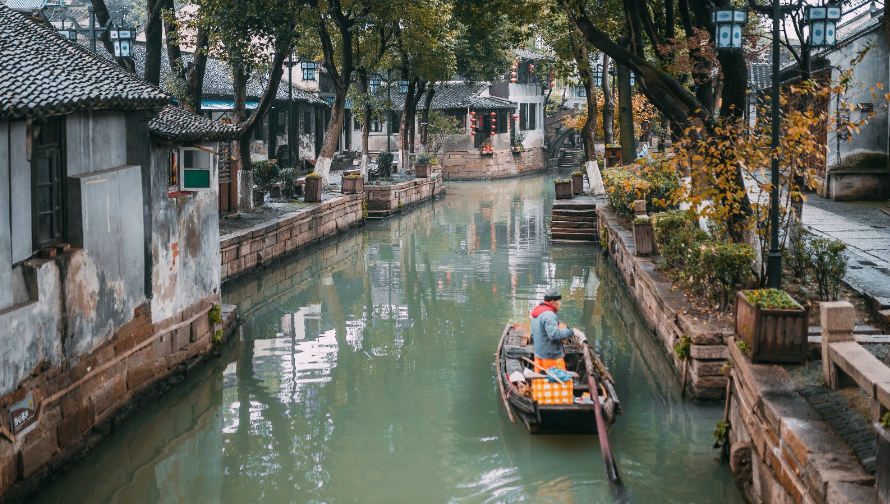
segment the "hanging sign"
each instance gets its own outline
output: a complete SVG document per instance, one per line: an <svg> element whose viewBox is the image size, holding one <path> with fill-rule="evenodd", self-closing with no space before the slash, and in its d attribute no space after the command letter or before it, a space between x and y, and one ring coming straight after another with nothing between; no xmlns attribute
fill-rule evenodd
<svg viewBox="0 0 890 504"><path fill-rule="evenodd" d="M9 411L10 417L10 424L11 432L15 435L21 434L30 426L36 422L37 418L36 411L32 396L29 394L20 402L12 406Z"/></svg>

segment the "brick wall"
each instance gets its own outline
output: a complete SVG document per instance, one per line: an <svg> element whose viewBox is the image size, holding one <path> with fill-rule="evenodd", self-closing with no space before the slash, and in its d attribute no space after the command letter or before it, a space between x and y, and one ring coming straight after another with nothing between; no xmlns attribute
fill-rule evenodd
<svg viewBox="0 0 890 504"><path fill-rule="evenodd" d="M210 323L207 314L208 308L219 303L218 295L199 302L173 317L153 325L149 304L144 304L135 311L134 318L105 343L90 352L59 366L51 366L46 362L36 367L16 391L0 398L0 415L7 419L9 408L31 394L36 406L43 400L42 411L32 431L16 436L15 443L0 435L0 500L19 503L35 492L43 482L60 471L69 461L87 451L112 430L113 424L135 411L154 398L159 391L181 380L184 375L214 354L211 336L215 329ZM226 307L223 313L223 328L226 340L235 330L235 307Z"/></svg>
<svg viewBox="0 0 890 504"><path fill-rule="evenodd" d="M323 202L315 206L285 215L272 222L264 222L257 226L225 235L219 239L222 259L221 277L223 281L233 278L262 264L269 262L310 243L340 232L362 221L362 195L343 195Z"/></svg>
<svg viewBox="0 0 890 504"><path fill-rule="evenodd" d="M373 216L386 216L399 209L430 200L444 193L446 189L444 184L443 177L438 173L429 178L418 178L410 181L389 185L365 185L364 196L367 203L367 211Z"/></svg>
<svg viewBox="0 0 890 504"><path fill-rule="evenodd" d="M674 346L680 343L682 336L689 335L691 339L690 357L688 365L686 386L694 398L707 400L724 398L727 380L720 369L728 355L725 338L734 334L734 329L726 324L704 322L684 313L691 307L681 292L673 290L673 282L663 274L655 270L655 263L651 257L636 257L632 230L628 230L604 204L597 204L599 236L605 228L609 260L615 264L623 281L634 298L639 309L650 330L656 333L666 353L678 370L682 369L682 363L675 354Z"/></svg>
<svg viewBox="0 0 890 504"><path fill-rule="evenodd" d="M536 147L517 154L512 153L509 149L503 150L497 150L491 155L482 155L478 150L449 152L439 157L442 173L445 180L482 180L504 178L521 176L545 169L545 160L542 148Z"/></svg>

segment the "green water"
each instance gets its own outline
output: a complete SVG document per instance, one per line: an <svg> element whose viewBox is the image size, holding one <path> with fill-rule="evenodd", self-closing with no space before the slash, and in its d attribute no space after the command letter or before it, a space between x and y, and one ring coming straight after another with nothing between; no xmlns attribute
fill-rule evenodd
<svg viewBox="0 0 890 504"><path fill-rule="evenodd" d="M596 436L530 436L523 426L510 424L498 398L493 361L496 342L507 322L521 322L547 286L556 285L563 293L562 319L586 332L615 377L624 412L609 435L631 503L743 503L727 467L716 462L712 433L722 414L722 404L698 404L680 398L678 381L659 345L648 332L595 245L550 245L546 232L554 175L510 181L449 184L447 198L385 222L371 222L363 229L224 290L225 302L238 304L244 322L241 337L214 362L121 425L91 453L37 495L34 502L205 503L481 503L485 502L578 503L612 502Z"/></svg>

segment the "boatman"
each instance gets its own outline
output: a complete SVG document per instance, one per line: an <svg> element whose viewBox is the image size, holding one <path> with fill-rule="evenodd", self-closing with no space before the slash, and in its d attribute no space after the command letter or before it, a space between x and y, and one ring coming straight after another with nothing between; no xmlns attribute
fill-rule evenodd
<svg viewBox="0 0 890 504"><path fill-rule="evenodd" d="M587 341L586 336L580 331L576 331L560 321L557 314L561 304L561 295L555 288L549 288L544 294L544 301L531 312L531 329L534 347L534 361L545 370L555 366L559 369L566 370L564 356L563 341L577 333L580 344Z"/></svg>

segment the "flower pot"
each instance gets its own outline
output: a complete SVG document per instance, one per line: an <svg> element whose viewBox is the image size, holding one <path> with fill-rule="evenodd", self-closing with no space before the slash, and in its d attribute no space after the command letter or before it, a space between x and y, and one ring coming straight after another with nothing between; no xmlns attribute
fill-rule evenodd
<svg viewBox="0 0 890 504"><path fill-rule="evenodd" d="M270 197L275 199L283 197L282 196L282 192L281 187L277 186L273 186L270 190Z"/></svg>
<svg viewBox="0 0 890 504"><path fill-rule="evenodd" d="M620 166L622 163L622 156L620 147L608 147L608 145L605 149L606 161L606 166L611 167Z"/></svg>
<svg viewBox="0 0 890 504"><path fill-rule="evenodd" d="M583 175L578 175L572 174L572 186L573 194L578 195L583 193Z"/></svg>
<svg viewBox="0 0 890 504"><path fill-rule="evenodd" d="M654 250L654 236L653 227L651 222L645 223L633 223L633 229L634 243L636 255L641 256L648 256L653 254Z"/></svg>
<svg viewBox="0 0 890 504"><path fill-rule="evenodd" d="M322 186L321 177L306 177L305 181L304 198L304 202L320 202L321 200Z"/></svg>
<svg viewBox="0 0 890 504"><path fill-rule="evenodd" d="M751 358L754 363L765 362L801 363L806 359L808 342L808 308L801 307L796 301L797 309L763 309L760 304L754 305L747 300L743 291L737 291L737 297L735 323L735 334L751 346Z"/></svg>
<svg viewBox="0 0 890 504"><path fill-rule="evenodd" d="M480 151L482 155L493 155L493 150L482 150Z"/></svg>
<svg viewBox="0 0 890 504"><path fill-rule="evenodd" d="M360 177L352 178L354 177L345 177L342 179L341 192L343 194L357 194L363 192L364 179Z"/></svg>
<svg viewBox="0 0 890 504"><path fill-rule="evenodd" d="M431 165L415 165L415 174L417 178L429 178L431 175Z"/></svg>
<svg viewBox="0 0 890 504"><path fill-rule="evenodd" d="M556 199L573 199L572 189L572 185L571 181L560 182L555 182L556 195Z"/></svg>
<svg viewBox="0 0 890 504"><path fill-rule="evenodd" d="M877 491L880 503L885 504L890 503L890 431L884 428L878 423L873 423L877 439L876 470L875 474Z"/></svg>
<svg viewBox="0 0 890 504"><path fill-rule="evenodd" d="M514 154L518 154L522 152L524 148L520 147L513 146L512 148L511 146L511 150Z"/></svg>

